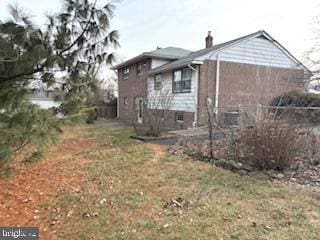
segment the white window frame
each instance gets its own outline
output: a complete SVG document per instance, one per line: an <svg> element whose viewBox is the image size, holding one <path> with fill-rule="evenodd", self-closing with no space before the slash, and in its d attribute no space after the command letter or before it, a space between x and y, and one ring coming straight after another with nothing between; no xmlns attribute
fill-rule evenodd
<svg viewBox="0 0 320 240"><path fill-rule="evenodd" d="M192 70L189 68L182 68L184 69L175 70L173 71L172 88L172 92L175 93L189 93L191 92L192 76ZM190 80L189 78L183 79L185 78L184 73L184 71L190 71ZM185 87L187 84L188 81L189 88L185 88ZM179 88L177 88L177 85L179 85ZM180 73L177 75L175 74Z"/></svg>
<svg viewBox="0 0 320 240"><path fill-rule="evenodd" d="M123 79L128 79L129 77L130 69L127 65L127 67L124 67L123 70Z"/></svg>
<svg viewBox="0 0 320 240"><path fill-rule="evenodd" d="M143 62L138 62L137 65L137 76L141 76L142 74L143 66Z"/></svg>
<svg viewBox="0 0 320 240"><path fill-rule="evenodd" d="M160 90L162 86L162 74L160 73L161 74L156 74L154 77L154 90Z"/></svg>
<svg viewBox="0 0 320 240"><path fill-rule="evenodd" d="M127 110L128 110L128 97L124 97L123 99L124 103L124 109Z"/></svg>
<svg viewBox="0 0 320 240"><path fill-rule="evenodd" d="M182 112L176 112L175 115L175 121L178 123L183 123L184 121L184 113ZM179 120L178 117L179 115L182 116L182 120Z"/></svg>

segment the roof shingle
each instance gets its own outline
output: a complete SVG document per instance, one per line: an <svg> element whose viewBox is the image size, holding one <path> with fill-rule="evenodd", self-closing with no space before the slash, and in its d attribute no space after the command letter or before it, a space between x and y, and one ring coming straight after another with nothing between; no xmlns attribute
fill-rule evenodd
<svg viewBox="0 0 320 240"><path fill-rule="evenodd" d="M190 54L192 51L186 49L174 47L168 47L164 48L159 48L153 51L149 52L145 52L137 56L119 64L111 68L113 69L117 69L148 57L166 59L171 60L175 60L186 56Z"/></svg>

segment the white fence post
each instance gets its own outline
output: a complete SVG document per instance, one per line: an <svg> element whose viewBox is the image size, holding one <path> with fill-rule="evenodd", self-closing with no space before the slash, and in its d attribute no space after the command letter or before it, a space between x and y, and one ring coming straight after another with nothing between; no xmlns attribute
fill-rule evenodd
<svg viewBox="0 0 320 240"><path fill-rule="evenodd" d="M238 122L239 128L242 128L243 122L243 112L242 105L240 104L238 104L238 113L239 111Z"/></svg>
<svg viewBox="0 0 320 240"><path fill-rule="evenodd" d="M256 112L257 116L257 120L260 121L262 120L262 105L261 104L257 104L257 114Z"/></svg>

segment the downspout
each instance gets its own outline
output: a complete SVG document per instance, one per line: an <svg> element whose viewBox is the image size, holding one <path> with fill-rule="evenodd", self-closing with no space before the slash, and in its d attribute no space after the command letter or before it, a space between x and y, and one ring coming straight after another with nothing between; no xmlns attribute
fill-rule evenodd
<svg viewBox="0 0 320 240"><path fill-rule="evenodd" d="M119 113L120 107L120 95L119 80L119 73L117 74L118 76L118 85L117 83L118 90L117 105L117 118L120 118L120 111Z"/></svg>
<svg viewBox="0 0 320 240"><path fill-rule="evenodd" d="M120 118L120 101L119 94L118 92L117 106L117 118Z"/></svg>
<svg viewBox="0 0 320 240"><path fill-rule="evenodd" d="M219 54L217 54L216 59L216 87L215 91L216 89L215 96L215 114L217 117L218 112L219 102L219 94L220 78L220 59Z"/></svg>
<svg viewBox="0 0 320 240"><path fill-rule="evenodd" d="M192 70L196 72L197 71L196 68L195 68L190 64L188 64L188 67Z"/></svg>
<svg viewBox="0 0 320 240"><path fill-rule="evenodd" d="M188 64L188 67L195 72L195 91L194 89L195 93L195 110L194 117L193 128L196 128L198 121L198 72L196 68L195 68L190 64Z"/></svg>

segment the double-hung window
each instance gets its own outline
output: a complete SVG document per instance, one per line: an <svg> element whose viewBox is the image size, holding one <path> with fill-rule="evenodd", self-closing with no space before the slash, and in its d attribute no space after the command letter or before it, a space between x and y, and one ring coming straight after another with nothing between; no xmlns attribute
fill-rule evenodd
<svg viewBox="0 0 320 240"><path fill-rule="evenodd" d="M127 110L128 110L128 98L126 97L123 98L124 105L124 109Z"/></svg>
<svg viewBox="0 0 320 240"><path fill-rule="evenodd" d="M129 67L124 67L123 70L123 79L128 79L130 70Z"/></svg>
<svg viewBox="0 0 320 240"><path fill-rule="evenodd" d="M190 92L191 90L191 84L192 70L189 68L183 68L185 69L175 70L173 73L173 92L176 93L181 93Z"/></svg>
<svg viewBox="0 0 320 240"><path fill-rule="evenodd" d="M141 76L143 73L144 69L147 69L147 62L145 59L144 61L138 62L137 65L137 76Z"/></svg>
<svg viewBox="0 0 320 240"><path fill-rule="evenodd" d="M138 63L137 64L137 76L141 76L142 75L143 63L144 62L140 62Z"/></svg>
<svg viewBox="0 0 320 240"><path fill-rule="evenodd" d="M156 90L160 90L161 89L161 85L162 75L161 74L157 74L155 75L154 84L154 89Z"/></svg>

